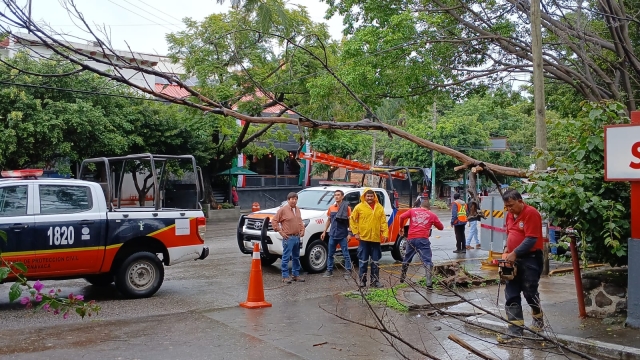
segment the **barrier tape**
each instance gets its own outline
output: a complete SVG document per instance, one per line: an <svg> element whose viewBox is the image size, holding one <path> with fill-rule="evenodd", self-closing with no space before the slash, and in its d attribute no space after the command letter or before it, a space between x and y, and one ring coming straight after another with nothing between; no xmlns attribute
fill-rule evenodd
<svg viewBox="0 0 640 360"><path fill-rule="evenodd" d="M502 233L507 233L506 228L499 228L497 227L484 224L481 224L481 228L483 228L494 231ZM543 243L549 243L549 239L544 237L543 238Z"/></svg>
<svg viewBox="0 0 640 360"><path fill-rule="evenodd" d="M499 232L504 233L506 233L506 228L501 228L484 224L481 224L481 228L489 229L490 230Z"/></svg>

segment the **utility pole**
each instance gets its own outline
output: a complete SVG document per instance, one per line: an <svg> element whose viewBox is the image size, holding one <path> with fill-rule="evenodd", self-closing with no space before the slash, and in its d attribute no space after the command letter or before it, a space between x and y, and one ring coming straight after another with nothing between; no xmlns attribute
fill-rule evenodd
<svg viewBox="0 0 640 360"><path fill-rule="evenodd" d="M435 152L431 150L432 163L431 170L431 196L432 204L436 199L436 173L435 156ZM433 132L432 141L436 130L437 117L437 113L436 102L433 102L433 119L432 117L433 124Z"/></svg>
<svg viewBox="0 0 640 360"><path fill-rule="evenodd" d="M31 29L30 23L32 18L32 10L31 12L32 6L32 0L28 0L28 18L29 22L28 31L29 35L31 33L30 29Z"/></svg>
<svg viewBox="0 0 640 360"><path fill-rule="evenodd" d="M540 0L531 0L531 35L532 45L533 67L534 100L536 128L536 147L543 151L547 151L547 134L545 118L546 118L545 109L544 83L542 49L541 28L541 19ZM547 162L543 157L536 160L536 166L537 170L547 170Z"/></svg>
<svg viewBox="0 0 640 360"><path fill-rule="evenodd" d="M531 36L533 63L534 104L535 110L536 136L536 147L545 153L547 149L547 136L545 107L544 84L541 31L541 9L540 0L531 0L531 14L530 18L531 26ZM547 239L543 246L543 275L548 275L549 271L549 244ZM547 169L547 160L543 157L539 157L536 161L536 169L543 171Z"/></svg>
<svg viewBox="0 0 640 360"><path fill-rule="evenodd" d="M372 170L375 166L376 152L376 135L375 131L372 135L372 149L371 166ZM370 186L375 186L374 181L374 177L373 173L371 174L370 175Z"/></svg>

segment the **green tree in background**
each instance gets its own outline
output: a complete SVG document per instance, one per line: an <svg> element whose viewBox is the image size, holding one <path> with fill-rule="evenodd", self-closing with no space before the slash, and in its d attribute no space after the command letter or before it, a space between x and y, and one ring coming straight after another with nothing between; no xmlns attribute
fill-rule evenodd
<svg viewBox="0 0 640 360"><path fill-rule="evenodd" d="M3 85L0 89L0 116L3 120L0 131L3 140L0 144L0 167L14 169L39 166L74 172L73 166L86 158L144 152L178 154L195 154L199 163L206 164L212 156L211 130L203 124L202 117L183 108L154 101L143 100L140 95L119 84L115 84L100 76L87 72L76 72L72 64L57 59L45 60L35 60L22 52L0 64L0 80L19 85ZM52 75L46 78L25 73L46 74ZM53 75L73 73L67 76L53 76Z"/></svg>
<svg viewBox="0 0 640 360"><path fill-rule="evenodd" d="M557 144L556 149L549 154L549 166L557 170L549 173L537 173L532 176L533 183L523 188L532 196L529 200L551 220L553 225L564 229L571 228L577 230L583 252L583 259L620 265L626 263L627 240L630 235L630 185L625 182L604 182L604 126L630 122L624 112L625 108L623 104L612 102L595 103L583 102L582 111L575 119L562 119L551 123L550 137L554 138Z"/></svg>
<svg viewBox="0 0 640 360"><path fill-rule="evenodd" d="M511 90L501 89L481 95L473 96L463 102L443 105L437 120L436 131L433 130L432 113L426 112L420 117L411 114L403 123L406 130L416 135L453 148L476 158L510 166L525 168L533 161L531 155L535 137L530 101ZM385 158L394 164L401 165L431 167L431 152L406 141L385 140L383 145ZM437 181L458 179L461 175L452 170L458 164L449 157L436 154ZM504 151L488 151L491 137L507 137L508 149Z"/></svg>

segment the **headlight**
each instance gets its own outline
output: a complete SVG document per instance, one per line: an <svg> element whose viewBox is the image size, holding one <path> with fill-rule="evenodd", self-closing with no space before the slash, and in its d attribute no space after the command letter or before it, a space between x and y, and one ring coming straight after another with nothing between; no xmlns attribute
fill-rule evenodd
<svg viewBox="0 0 640 360"><path fill-rule="evenodd" d="M310 219L305 219L304 221L303 219L303 224L305 228L307 227L310 222Z"/></svg>

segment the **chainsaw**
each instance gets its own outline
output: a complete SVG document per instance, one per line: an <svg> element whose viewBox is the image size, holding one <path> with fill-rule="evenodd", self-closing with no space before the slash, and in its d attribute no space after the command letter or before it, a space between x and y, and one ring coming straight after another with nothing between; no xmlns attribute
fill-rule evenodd
<svg viewBox="0 0 640 360"><path fill-rule="evenodd" d="M513 262L507 260L499 259L494 261L498 263L499 269L499 275L502 280L508 281L512 280L516 277L517 273L517 265Z"/></svg>

